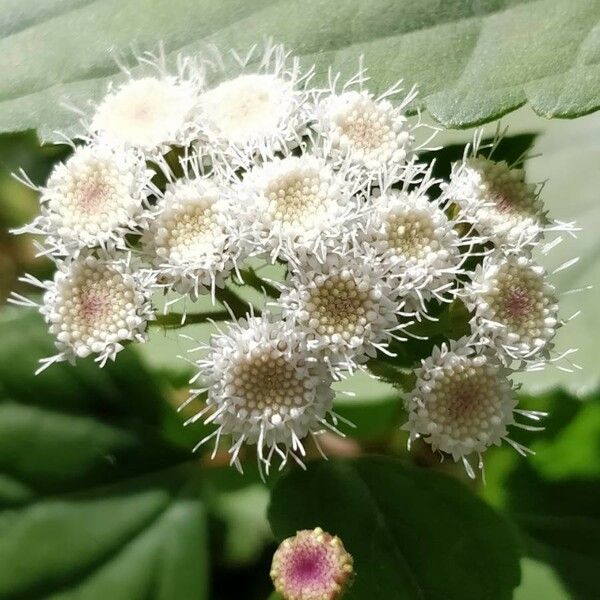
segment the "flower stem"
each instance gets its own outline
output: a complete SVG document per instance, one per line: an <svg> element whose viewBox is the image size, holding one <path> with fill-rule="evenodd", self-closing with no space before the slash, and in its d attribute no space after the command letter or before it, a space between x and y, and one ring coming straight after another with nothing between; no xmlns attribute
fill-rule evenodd
<svg viewBox="0 0 600 600"><path fill-rule="evenodd" d="M216 288L215 295L218 301L228 306L237 318L243 317L250 312L251 304L243 299L231 289L226 286L224 288ZM260 311L252 306L253 311L256 316L260 316Z"/></svg>
<svg viewBox="0 0 600 600"><path fill-rule="evenodd" d="M171 313L164 315L158 315L156 319L149 324L160 326L166 329L177 329L190 324L196 324L209 322L209 320L218 321L223 321L231 318L227 310L217 310L201 313L191 313L184 315L180 313Z"/></svg>
<svg viewBox="0 0 600 600"><path fill-rule="evenodd" d="M267 282L257 275L253 268L239 270L244 283L256 290L264 293L274 300L280 297L280 291L275 286Z"/></svg>

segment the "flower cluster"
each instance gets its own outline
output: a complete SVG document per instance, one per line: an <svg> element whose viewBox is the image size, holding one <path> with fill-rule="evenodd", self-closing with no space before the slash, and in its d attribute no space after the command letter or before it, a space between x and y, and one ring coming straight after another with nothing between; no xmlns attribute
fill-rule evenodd
<svg viewBox="0 0 600 600"><path fill-rule="evenodd" d="M379 96L366 89L364 69L340 88L339 77L331 77L328 87L312 87L313 70L306 70L280 46L268 43L262 53L255 47L245 56L222 57L211 50L200 56L180 58L172 70L162 57L143 56L141 77L128 73L123 83L110 88L85 121L86 131L72 145L72 156L53 170L46 184L38 188L22 173L20 179L40 192L41 215L20 231L41 236L40 253L52 257L57 267L53 281L23 278L45 290L39 304L15 294L13 302L38 306L56 340L57 354L43 361L43 368L56 361L95 356L99 364L113 358L128 342L144 342L150 322L158 318L152 306L153 295L169 293L165 312L181 299L185 307L205 294L224 305L232 319L198 347L203 356L192 362L197 370L190 399L205 404L189 421L203 419L215 429L200 442L229 440L230 463L240 468L244 445L255 445L260 468L268 470L273 459L303 461L306 437L320 450L318 437L327 430L339 433L332 383L359 370L368 370L376 363L414 356L416 384L405 396L410 440L421 437L435 449L463 462L469 474L475 474L469 458L504 440L523 451L508 435L517 415L540 417L518 409L511 374L554 360L553 336L561 324L555 291L532 253L550 232L573 227L551 221L543 209L539 186L527 182L520 166L492 159L497 143L485 147L479 133L444 183L423 154L431 137L419 119L408 116L416 91L403 94L398 83ZM469 313L470 334L456 341L444 318L457 305ZM235 290L246 282L271 296L262 313L240 299ZM419 365L411 340L427 341L444 339ZM258 276L260 264L284 264L286 274L275 282Z"/></svg>

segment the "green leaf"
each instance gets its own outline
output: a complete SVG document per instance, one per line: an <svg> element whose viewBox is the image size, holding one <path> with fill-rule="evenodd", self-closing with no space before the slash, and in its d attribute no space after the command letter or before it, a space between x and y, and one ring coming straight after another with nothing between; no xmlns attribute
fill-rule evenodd
<svg viewBox="0 0 600 600"><path fill-rule="evenodd" d="M175 445L182 446L182 452L193 446L192 440L202 433L203 428L184 429L175 409L165 401L162 386L150 374L139 359L135 349L131 347L120 353L117 362L108 369L100 369L92 359L78 361L75 368L65 363L54 365L37 376L33 376L40 358L54 354L55 350L52 339L48 334L40 316L34 311L3 309L0 319L3 344L0 345L0 395L23 403L59 411L81 413L125 426L142 428L147 431L161 431L165 438Z"/></svg>
<svg viewBox="0 0 600 600"><path fill-rule="evenodd" d="M208 598L208 560L207 509L197 465L180 463L189 456L187 448L179 442L174 425L182 426L160 393L160 386L130 349L122 352L117 362L101 369L91 361L82 361L76 368L59 363L35 378L32 374L38 357L49 353L52 345L38 316L28 311L5 311L0 322L0 540L0 597L7 600L46 598L92 600L109 597L119 600L147 597L162 599L178 598Z"/></svg>
<svg viewBox="0 0 600 600"><path fill-rule="evenodd" d="M345 431L351 439L366 441L375 440L379 442L399 430L402 420L403 410L402 401L399 394L380 396L376 399L371 399L358 395L354 398L349 398L337 401L334 407L337 413L355 425L355 429L344 427Z"/></svg>
<svg viewBox="0 0 600 600"><path fill-rule="evenodd" d="M561 398L574 412L573 417L555 434L551 440L544 438L532 443L537 453L532 459L532 463L540 474L549 480L559 480L565 478L598 479L600 475L600 400L597 395L592 399L582 402L577 400Z"/></svg>
<svg viewBox="0 0 600 600"><path fill-rule="evenodd" d="M98 600L109 597L121 600L146 597L169 599L176 597L208 598L206 514L198 492L191 487L189 473L172 469L144 477L127 479L100 487L92 486L75 494L36 497L30 501L0 513L0 596L6 600L48 598ZM76 421L65 426L77 427ZM42 419L37 425L44 427L45 423Z"/></svg>
<svg viewBox="0 0 600 600"><path fill-rule="evenodd" d="M584 600L600 597L600 583L597 576L597 566L600 561L600 550L596 541L600 538L600 508L597 500L600 495L600 449L597 442L600 437L600 421L597 417L600 404L600 394L594 394L582 402L560 391L541 397L523 397L520 402L524 408L549 411L545 432L524 432L517 439L538 453L527 461L518 457L507 447L491 453L487 462L488 484L483 490L486 497L509 514L519 528L524 550L531 557L552 567L556 575L573 599Z"/></svg>
<svg viewBox="0 0 600 600"><path fill-rule="evenodd" d="M266 515L269 493L265 484L261 481L257 468L251 467L245 468L243 475L229 467L208 469L204 475L208 491L211 516L215 522L213 529L218 530L217 543L220 553L219 559L228 567L236 567L250 565L264 549L267 543L273 541Z"/></svg>
<svg viewBox="0 0 600 600"><path fill-rule="evenodd" d="M238 490L221 494L213 514L223 519L227 524L227 530L224 542L223 553L226 562L234 565L250 563L271 539L269 528L265 518L269 495L265 487L256 483L242 487Z"/></svg>
<svg viewBox="0 0 600 600"><path fill-rule="evenodd" d="M328 64L348 75L357 70L358 58L362 53L369 67L373 92L382 92L401 77L408 86L419 84L421 102L439 122L458 128L491 120L529 102L535 111L547 117L573 117L598 109L600 72L597 28L600 6L595 0L467 0L459 2L375 0L257 0L250 2L239 0L176 0L166 3L161 0L56 0L42 4L37 0L4 0L0 5L3 16L0 44L0 131L39 128L46 139L56 139L55 128L73 133L74 115L59 107L64 100L83 107L89 99L97 100L105 92L107 81L117 74L115 56L131 64L131 48L154 49L161 40L170 56L177 51L195 52L211 42L226 50L232 46L241 51L268 36L285 43L303 58L305 65L317 63L317 84L324 83Z"/></svg>
<svg viewBox="0 0 600 600"><path fill-rule="evenodd" d="M361 458L356 460L337 460L309 464L307 471L295 471L279 480L274 488L268 516L277 539L284 539L299 530L318 526L340 537L355 561L356 578L347 600L378 599L479 600L509 599L520 578L516 543L506 523L459 482L437 473L405 467L400 461L386 458Z"/></svg>
<svg viewBox="0 0 600 600"><path fill-rule="evenodd" d="M525 558L521 560L522 578L522 582L515 592L514 600L538 600L542 598L545 600L572 600L572 596L567 591L561 583L556 574L548 565L529 558Z"/></svg>

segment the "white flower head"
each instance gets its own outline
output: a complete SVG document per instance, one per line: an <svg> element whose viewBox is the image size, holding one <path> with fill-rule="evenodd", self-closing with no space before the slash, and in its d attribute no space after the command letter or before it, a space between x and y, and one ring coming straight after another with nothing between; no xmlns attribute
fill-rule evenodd
<svg viewBox="0 0 600 600"><path fill-rule="evenodd" d="M152 157L167 152L171 145L183 146L195 139L197 134L195 115L198 99L203 83L203 72L187 59L179 57L176 76L169 74L162 55L155 57L148 54L149 58L142 58L139 62L144 62L152 66L157 73L136 79L128 71L126 82L116 86L111 85L107 94L98 106L91 122L90 129L93 135L112 146L123 146L138 149Z"/></svg>
<svg viewBox="0 0 600 600"><path fill-rule="evenodd" d="M223 81L201 95L198 121L201 132L201 152L235 166L248 166L252 157L271 158L278 152L284 152L299 145L306 130L309 115L306 105L307 94L305 87L313 72L302 73L297 58L291 58L282 46L268 43L261 58L257 56L257 48L253 46L244 58L233 53L239 76ZM221 73L225 70L221 56L216 57Z"/></svg>
<svg viewBox="0 0 600 600"><path fill-rule="evenodd" d="M515 424L515 413L537 420L541 414L518 410L514 386L508 378L510 372L490 352L478 352L468 337L455 342L434 348L431 356L424 360L415 373L417 378L414 389L407 399L408 421L403 428L410 432L410 442L420 437L435 450L450 454L455 461L462 461L467 472L472 477L476 476L468 457L474 454L478 456L478 466L482 468L481 454L492 445L499 446L503 440L522 453L528 450L508 437L508 427ZM523 424L523 428L535 429Z"/></svg>
<svg viewBox="0 0 600 600"><path fill-rule="evenodd" d="M378 350L385 352L389 341L393 338L402 340L394 333L412 323L399 324L398 317L403 316L404 302L399 300L399 292L390 285L380 264L369 255L330 252L322 263L317 257L306 257L298 268L293 269L279 300L283 316L307 335L309 347L321 353L328 364L335 369L342 368L350 370L370 357L375 357Z"/></svg>
<svg viewBox="0 0 600 600"><path fill-rule="evenodd" d="M114 258L107 254L101 258L83 252L77 259L60 263L52 281L41 282L29 275L22 280L46 290L39 305L13 293L13 303L38 307L49 326L50 333L56 338L55 345L59 352L53 356L42 360L41 371L52 363L66 360L73 363L76 359L94 355L102 367L109 359L113 360L127 342L145 342L147 323L155 318L150 301L153 279L149 272L132 270L129 254L126 258Z"/></svg>
<svg viewBox="0 0 600 600"><path fill-rule="evenodd" d="M363 243L372 249L391 278L396 281L421 305L433 297L443 301L450 297L455 290L456 275L463 272L464 248L469 243L460 237L457 231L457 219L447 217L441 202L429 199L422 187L412 191L389 189L377 198L372 198L362 226L361 238Z"/></svg>
<svg viewBox="0 0 600 600"><path fill-rule="evenodd" d="M237 265L242 249L235 222L233 210L223 188L216 179L198 176L194 178L186 177L168 185L163 197L159 199L156 217L142 238L143 250L156 269L159 283L182 294L189 294L195 300L199 295L211 292L214 298L215 286L223 287L225 279Z"/></svg>
<svg viewBox="0 0 600 600"><path fill-rule="evenodd" d="M125 234L136 232L148 213L145 209L146 197L150 190L152 171L147 169L143 160L134 152L111 148L101 145L76 147L72 156L64 163L58 164L52 172L45 186L40 189L41 215L30 225L16 231L46 235L45 244L49 251L55 255L74 256L83 248L125 248Z"/></svg>
<svg viewBox="0 0 600 600"><path fill-rule="evenodd" d="M489 238L497 246L507 250L520 249L534 244L541 238L547 221L539 195L539 185L526 183L524 170L519 168L511 168L506 161L495 162L481 156L473 156L453 165L450 183L445 186L445 197L460 206L465 215L473 224L479 234Z"/></svg>
<svg viewBox="0 0 600 600"><path fill-rule="evenodd" d="M396 86L378 98L366 90L344 91L338 95L333 89L331 95L318 99L315 108L315 128L324 144L331 147L333 153L341 161L346 161L358 165L374 178L382 171L392 172L407 162L413 155L414 136L404 112L406 107L416 96L412 90L399 106L395 106L386 98L399 92Z"/></svg>
<svg viewBox="0 0 600 600"><path fill-rule="evenodd" d="M560 324L558 317L558 303L554 288L548 281L544 269L525 256L504 256L497 254L486 258L473 275L472 282L466 287L465 302L469 309L475 311L471 323L473 330L480 336L491 341L505 358L531 362L549 355L557 328Z"/></svg>
<svg viewBox="0 0 600 600"><path fill-rule="evenodd" d="M341 239L344 226L349 224L358 213L359 205L352 186L344 174L333 170L330 164L323 158L306 154L298 157L275 158L258 166L246 173L242 183L233 190L233 194L245 219L257 253L267 253L272 261L281 257L296 262L299 255L315 253L322 256L326 246Z"/></svg>
<svg viewBox="0 0 600 600"><path fill-rule="evenodd" d="M218 428L198 444L197 448L215 436L215 454L221 437L225 435L231 436L231 463L241 469L238 455L243 444L256 444L259 465L268 471L274 454L282 459L282 468L290 456L300 463L305 453L301 440L310 434L314 438L326 428L335 429L326 419L330 415L335 423L336 417L332 411L334 393L331 388L331 377L317 356L308 349L304 335L281 320L274 320L268 315L249 317L230 324L224 330L212 335L205 357L197 361L199 376L206 387L200 390L192 390L192 398L207 392L206 408L189 420L194 422L210 411L205 423L214 423Z"/></svg>

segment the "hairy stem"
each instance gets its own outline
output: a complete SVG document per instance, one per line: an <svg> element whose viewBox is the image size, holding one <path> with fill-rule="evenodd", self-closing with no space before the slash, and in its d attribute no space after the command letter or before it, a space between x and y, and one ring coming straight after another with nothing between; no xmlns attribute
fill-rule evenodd
<svg viewBox="0 0 600 600"><path fill-rule="evenodd" d="M266 293L270 298L275 299L279 298L280 292L275 286L267 282L257 275L254 269L249 268L240 270L240 273L245 284L260 292Z"/></svg>
<svg viewBox="0 0 600 600"><path fill-rule="evenodd" d="M149 324L153 325L157 325L167 329L177 329L189 324L196 324L209 322L210 320L215 321L222 321L230 319L230 314L225 310L217 310L201 313L194 313L186 314L184 320L184 315L180 313L171 313L164 315L158 315L156 319Z"/></svg>
<svg viewBox="0 0 600 600"><path fill-rule="evenodd" d="M250 310L251 305L232 290L226 286L223 288L216 288L215 295L218 301L228 306L237 318L244 317ZM255 315L260 317L260 311L252 306Z"/></svg>

